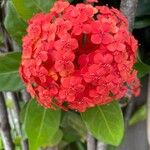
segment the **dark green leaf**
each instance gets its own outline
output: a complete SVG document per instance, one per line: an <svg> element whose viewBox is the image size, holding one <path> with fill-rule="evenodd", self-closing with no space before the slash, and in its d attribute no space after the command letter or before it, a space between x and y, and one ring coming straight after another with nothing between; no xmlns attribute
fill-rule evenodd
<svg viewBox="0 0 150 150"><path fill-rule="evenodd" d="M37 7L39 7L39 9L43 12L49 12L50 9L53 5L56 0L32 0L35 1Z"/></svg>
<svg viewBox="0 0 150 150"><path fill-rule="evenodd" d="M19 44L21 44L21 41L22 37L25 33L26 28L26 24L20 17L16 12L16 11L12 2L9 0L8 2L7 0L7 5L6 9L7 11L6 16L4 22L6 28L9 33L14 40Z"/></svg>
<svg viewBox="0 0 150 150"><path fill-rule="evenodd" d="M141 16L150 15L150 0L139 0L138 2L138 6L136 16L141 17Z"/></svg>
<svg viewBox="0 0 150 150"><path fill-rule="evenodd" d="M32 150L37 150L41 147L52 146L59 142L62 136L62 133L60 133L59 128L61 114L60 110L56 110L46 109L37 104L35 100L31 100L25 107L22 111L23 124L23 128L29 140L29 149ZM58 141L55 141L54 138L58 138ZM57 137L60 136L59 138Z"/></svg>
<svg viewBox="0 0 150 150"><path fill-rule="evenodd" d="M73 142L69 144L63 148L59 148L61 149L66 150L86 150L85 146L86 145L80 142L82 141L77 141Z"/></svg>
<svg viewBox="0 0 150 150"><path fill-rule="evenodd" d="M107 145L107 150L116 150L118 148L112 145Z"/></svg>
<svg viewBox="0 0 150 150"><path fill-rule="evenodd" d="M117 101L113 101L113 102L109 104L88 109L87 111L81 114L83 119L84 120L87 127L94 137L108 144L115 145L115 146L119 145L122 139L124 131L124 123L123 119L122 112L119 105Z"/></svg>
<svg viewBox="0 0 150 150"><path fill-rule="evenodd" d="M0 46L2 47L4 42L3 37L2 33L1 35L0 33Z"/></svg>
<svg viewBox="0 0 150 150"><path fill-rule="evenodd" d="M25 20L25 21L29 19L35 14L38 12L48 12L53 5L53 3L56 1L54 0L12 0L15 7L18 13L19 13L23 20Z"/></svg>
<svg viewBox="0 0 150 150"><path fill-rule="evenodd" d="M144 28L150 26L150 16L145 16L141 17L136 17L135 20L134 28L137 29Z"/></svg>
<svg viewBox="0 0 150 150"><path fill-rule="evenodd" d="M148 74L150 71L150 66L144 63L138 58L137 62L134 66L134 67L138 72L138 77L141 78Z"/></svg>
<svg viewBox="0 0 150 150"><path fill-rule="evenodd" d="M72 142L80 139L84 140L87 132L84 124L80 116L79 114L78 116L78 114L74 112L68 111L69 112L65 112L63 117L61 125L64 135L63 139L64 137L64 141L65 140L68 142Z"/></svg>
<svg viewBox="0 0 150 150"><path fill-rule="evenodd" d="M137 123L146 119L147 112L146 105L147 104L143 105L133 114L133 115L129 121L129 125L133 125Z"/></svg>
<svg viewBox="0 0 150 150"><path fill-rule="evenodd" d="M19 90L25 87L23 85L18 74L18 70L20 62L21 57L21 53L19 52L12 52L14 53L1 54L0 57L0 91L14 91Z"/></svg>

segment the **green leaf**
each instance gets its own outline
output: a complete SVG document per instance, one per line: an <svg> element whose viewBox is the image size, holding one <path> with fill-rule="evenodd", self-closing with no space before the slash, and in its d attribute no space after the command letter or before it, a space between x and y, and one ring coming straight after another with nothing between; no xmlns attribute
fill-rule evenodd
<svg viewBox="0 0 150 150"><path fill-rule="evenodd" d="M94 107L95 108L90 108L85 112L81 114L83 119L84 120L87 127L94 137L108 144L115 145L115 146L119 145L122 139L124 131L124 124L122 112L118 102L117 101L113 101L112 103L106 105Z"/></svg>
<svg viewBox="0 0 150 150"><path fill-rule="evenodd" d="M61 123L61 127L63 131L64 135L63 139L68 142L71 142L79 140L79 139L84 140L86 136L87 131L84 123L82 120L80 115L74 112L70 111L66 112L64 112L64 115Z"/></svg>
<svg viewBox="0 0 150 150"><path fill-rule="evenodd" d="M140 57L139 59L138 57L137 62L134 66L134 67L138 72L138 77L141 78L148 74L150 71L150 66L144 63L140 60Z"/></svg>
<svg viewBox="0 0 150 150"><path fill-rule="evenodd" d="M26 26L26 24L20 17L16 12L16 11L12 2L13 1L8 0L10 1L7 1L7 5L6 9L7 11L6 16L4 22L5 27L11 36L17 43L21 45L21 40L23 35L25 34L27 24Z"/></svg>
<svg viewBox="0 0 150 150"><path fill-rule="evenodd" d="M59 130L59 127L61 114L60 110L56 110L46 109L41 106L37 104L35 100L31 100L24 108L22 113L23 123L23 128L29 141L29 149L32 150L37 150L41 147L52 146L56 144L58 142L53 139L59 136L63 137L62 136Z"/></svg>
<svg viewBox="0 0 150 150"><path fill-rule="evenodd" d="M146 119L147 113L146 104L145 104L141 106L133 115L129 121L129 125L133 125L137 123Z"/></svg>
<svg viewBox="0 0 150 150"><path fill-rule="evenodd" d="M16 146L18 145L19 146L21 142L21 137L19 136L15 136L13 141Z"/></svg>
<svg viewBox="0 0 150 150"><path fill-rule="evenodd" d="M52 147L58 145L62 139L63 135L63 134L62 130L59 129L54 136L50 139L49 143L42 147L44 148L48 146L48 147Z"/></svg>
<svg viewBox="0 0 150 150"><path fill-rule="evenodd" d="M149 12L150 8L150 0L139 0L138 2L138 6L136 14L136 16L140 17L138 16L150 15L150 10Z"/></svg>
<svg viewBox="0 0 150 150"><path fill-rule="evenodd" d="M136 30L137 29L146 27L150 25L150 18L149 20L150 14L150 10L149 12L150 8L150 0L139 0L138 2L137 13L136 11L135 26Z"/></svg>
<svg viewBox="0 0 150 150"><path fill-rule="evenodd" d="M19 64L20 64L21 54L20 52L11 52L13 53L1 54L0 55L0 91L16 91L24 88L24 87L21 80L20 79L18 72Z"/></svg>
<svg viewBox="0 0 150 150"><path fill-rule="evenodd" d="M107 145L107 150L117 150L117 147L116 147L112 145Z"/></svg>
<svg viewBox="0 0 150 150"><path fill-rule="evenodd" d="M4 149L1 136L0 137L0 150L3 150Z"/></svg>
<svg viewBox="0 0 150 150"><path fill-rule="evenodd" d="M135 19L134 28L137 29L144 28L150 26L150 15L148 16L136 17Z"/></svg>
<svg viewBox="0 0 150 150"><path fill-rule="evenodd" d="M81 141L77 141L73 142L67 145L63 148L60 147L60 149L67 150L85 150L86 148L85 144L81 143Z"/></svg>
<svg viewBox="0 0 150 150"><path fill-rule="evenodd" d="M25 21L29 19L35 14L38 12L48 12L53 5L53 3L56 1L54 0L12 0L15 7L18 13L19 13L23 20L25 20Z"/></svg>

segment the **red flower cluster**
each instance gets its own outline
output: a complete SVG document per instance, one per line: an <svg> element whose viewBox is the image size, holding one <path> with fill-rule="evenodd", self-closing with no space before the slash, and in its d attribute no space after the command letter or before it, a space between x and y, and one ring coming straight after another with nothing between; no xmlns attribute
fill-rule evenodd
<svg viewBox="0 0 150 150"><path fill-rule="evenodd" d="M110 102L114 99L119 99L125 96L128 92L132 92L136 97L139 93L139 88L140 84L137 78L137 71L133 69L136 57L137 42L134 38L128 31L128 24L126 18L121 13L121 12L114 8L111 9L106 6L102 6L94 7L90 4L83 4L81 3L74 6L65 1L57 1L48 14L41 13L36 15L29 21L29 25L27 30L27 34L23 39L23 49L22 62L20 68L20 75L26 85L27 89L32 96L37 98L38 102L45 107L50 108L54 108L56 105L64 109L71 109L83 112L89 107L105 104Z"/></svg>
<svg viewBox="0 0 150 150"><path fill-rule="evenodd" d="M87 3L91 3L96 2L97 4L98 0L86 0Z"/></svg>

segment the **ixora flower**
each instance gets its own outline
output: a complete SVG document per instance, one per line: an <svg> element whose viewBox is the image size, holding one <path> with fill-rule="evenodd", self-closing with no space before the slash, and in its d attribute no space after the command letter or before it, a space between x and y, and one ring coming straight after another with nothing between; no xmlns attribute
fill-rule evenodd
<svg viewBox="0 0 150 150"><path fill-rule="evenodd" d="M84 4L81 3L74 6L65 1L57 1L48 14L40 13L34 16L28 23L27 35L23 39L23 49L22 60L19 71L20 75L26 86L29 93L34 97L35 97L40 104L47 108L55 108L55 105L67 110L70 109L82 112L88 108L109 103L113 100L118 100L124 97L129 92L136 96L138 96L140 92L140 83L137 77L137 71L133 69L136 59L137 42L134 38L128 31L128 25L127 20L120 11L114 8L109 8L106 6L101 6L95 7L90 4L90 2L97 2L97 0L91 0Z"/></svg>

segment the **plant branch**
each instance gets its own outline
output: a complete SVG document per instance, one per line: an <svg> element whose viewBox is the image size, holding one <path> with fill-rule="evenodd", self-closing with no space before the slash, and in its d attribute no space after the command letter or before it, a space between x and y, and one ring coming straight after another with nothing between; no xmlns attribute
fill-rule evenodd
<svg viewBox="0 0 150 150"><path fill-rule="evenodd" d="M13 141L11 135L10 127L8 119L8 115L6 106L3 94L4 93L0 92L0 131L2 138L5 150L14 150L14 146Z"/></svg>
<svg viewBox="0 0 150 150"><path fill-rule="evenodd" d="M139 0L121 0L121 2L120 9L127 18L129 23L129 31L132 31L133 29L135 17L137 7L138 1Z"/></svg>
<svg viewBox="0 0 150 150"><path fill-rule="evenodd" d="M87 139L87 150L95 150L96 147L94 146L96 145L94 137L89 133L88 132Z"/></svg>
<svg viewBox="0 0 150 150"><path fill-rule="evenodd" d="M13 51L13 46L11 42L11 38L7 32L7 30L5 28L4 23L5 13L5 9L6 1L4 0L5 1L1 0L0 1L0 28L3 36L5 48L6 48L6 51Z"/></svg>
<svg viewBox="0 0 150 150"><path fill-rule="evenodd" d="M19 101L17 93L11 93L13 102L15 107L15 116L17 117L15 117L17 121L18 131L21 138L21 144L22 150L28 150L29 149L28 144L28 140L26 139L24 139L21 128L20 118L19 120L20 116L19 118L20 110Z"/></svg>
<svg viewBox="0 0 150 150"><path fill-rule="evenodd" d="M97 145L96 150L107 150L107 145L100 141L97 141Z"/></svg>

